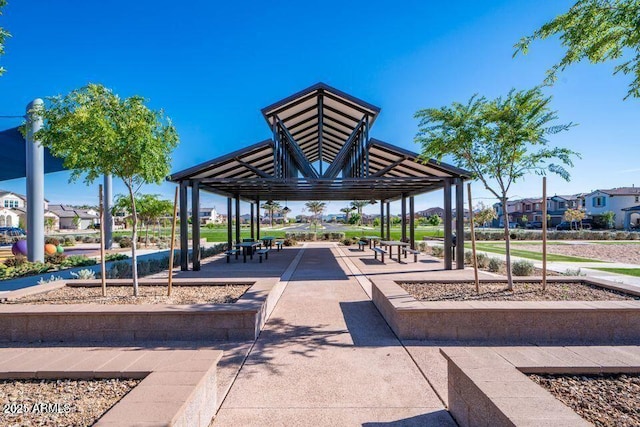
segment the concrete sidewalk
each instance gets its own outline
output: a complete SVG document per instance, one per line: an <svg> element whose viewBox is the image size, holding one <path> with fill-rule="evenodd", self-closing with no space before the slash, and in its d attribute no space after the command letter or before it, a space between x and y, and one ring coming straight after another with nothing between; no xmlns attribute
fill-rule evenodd
<svg viewBox="0 0 640 427"><path fill-rule="evenodd" d="M215 420L213 425L297 425L389 425L456 425L440 400L402 345L397 339L342 260L334 243L322 244L308 244L286 290L239 373Z"/></svg>

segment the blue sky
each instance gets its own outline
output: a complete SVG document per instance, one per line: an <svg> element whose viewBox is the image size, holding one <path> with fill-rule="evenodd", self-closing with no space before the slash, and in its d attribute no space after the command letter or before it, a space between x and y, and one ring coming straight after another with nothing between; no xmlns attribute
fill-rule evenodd
<svg viewBox="0 0 640 427"><path fill-rule="evenodd" d="M153 109L163 108L175 123L182 142L173 154L172 171L177 171L269 137L270 132L258 110L319 80L380 107L382 111L370 135L417 152L419 147L412 142L418 126L413 114L417 109L467 101L476 92L491 98L504 94L513 87L524 90L542 82L545 70L560 58L562 51L558 39L535 43L530 54L512 59L513 44L548 20L567 9L573 1L482 1L435 2L417 1L389 2L374 1L268 2L152 1L148 0L96 2L90 1L9 0L0 24L12 33L0 62L8 71L0 79L0 115L23 114L26 104L34 98L66 93L91 82L104 84L122 96L143 95ZM640 185L637 157L638 125L638 99L623 100L630 79L612 75L613 63L599 65L579 64L564 72L555 86L546 90L562 121L579 124L568 132L553 137L551 144L571 148L582 154L582 160L577 160L569 184L554 176L549 179L549 193L565 194L621 186ZM88 188L82 183L69 185L66 172L46 176L45 196L54 203L96 203L97 184ZM541 178L532 175L513 187L512 198L540 195ZM443 204L441 191L417 197L416 205L419 209ZM25 193L25 179L0 182L1 189ZM474 200L492 204L493 200L483 186L473 184ZM173 197L172 185L149 186L143 191ZM223 198L203 194L202 205L224 207ZM19 120L0 119L0 130L19 124ZM330 202L328 212L337 212L346 203ZM301 205L288 203L297 214ZM123 186L116 184L115 193L124 192Z"/></svg>

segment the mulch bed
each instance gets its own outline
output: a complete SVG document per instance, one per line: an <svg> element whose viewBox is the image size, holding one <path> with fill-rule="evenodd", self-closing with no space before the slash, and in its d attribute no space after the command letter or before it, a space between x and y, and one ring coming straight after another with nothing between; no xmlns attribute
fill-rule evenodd
<svg viewBox="0 0 640 427"><path fill-rule="evenodd" d="M195 304L207 304L234 303L249 289L251 285L212 285L190 286L173 286L171 298L167 296L167 287L163 286L140 286L139 287L139 297L133 297L133 286L107 286L107 297L102 297L102 291L100 287L73 287L67 286L44 293L25 297L6 302L16 304L146 304L176 304L180 305Z"/></svg>
<svg viewBox="0 0 640 427"><path fill-rule="evenodd" d="M613 300L635 300L640 298L638 297L585 284L577 283L547 283L547 289L543 292L540 283L514 283L514 291L506 291L506 283L480 283L480 294L475 293L475 284L471 282L449 283L431 283L427 282L417 283L401 283L400 286L416 299L422 301L466 301L470 300L489 301L586 301Z"/></svg>
<svg viewBox="0 0 640 427"><path fill-rule="evenodd" d="M586 420L598 426L640 426L640 375L622 375L529 375L531 379L553 394L559 400L568 406Z"/></svg>
<svg viewBox="0 0 640 427"><path fill-rule="evenodd" d="M91 426L105 413L138 384L141 380L121 379L83 380L0 380L0 402L2 406L0 413L0 425L5 426Z"/></svg>

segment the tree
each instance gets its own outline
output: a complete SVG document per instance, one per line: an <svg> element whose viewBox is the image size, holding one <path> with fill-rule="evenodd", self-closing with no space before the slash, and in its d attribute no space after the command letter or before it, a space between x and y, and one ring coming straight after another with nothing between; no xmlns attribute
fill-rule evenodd
<svg viewBox="0 0 640 427"><path fill-rule="evenodd" d="M134 200L140 222L145 228L146 232L145 239L145 245L148 245L149 237L149 225L157 225L161 217L165 215L172 215L173 205L172 201L160 199L158 194L136 194ZM127 195L118 194L115 198L113 205L112 212L120 212L124 211L130 213L132 212L131 198Z"/></svg>
<svg viewBox="0 0 640 427"><path fill-rule="evenodd" d="M345 224L350 224L350 221L349 221L351 213L354 209L354 207L343 207L345 208L341 208L340 211L341 212L345 214Z"/></svg>
<svg viewBox="0 0 640 427"><path fill-rule="evenodd" d="M351 225L355 225L361 222L361 215L357 213L353 213L350 218L348 223Z"/></svg>
<svg viewBox="0 0 640 427"><path fill-rule="evenodd" d="M315 201L311 201L306 203L305 204L306 208L314 215L316 224L317 224L318 220L318 218L320 219L320 223L322 222L321 215L325 209L326 208L326 204L325 202Z"/></svg>
<svg viewBox="0 0 640 427"><path fill-rule="evenodd" d="M365 200L353 200L355 201L351 201L350 205L357 210L357 212L359 216L358 225L361 227L362 223L363 211L362 213L363 207L364 207L372 203L369 202L371 201Z"/></svg>
<svg viewBox="0 0 640 427"><path fill-rule="evenodd" d="M63 96L48 98L48 106L37 112L44 117L44 127L34 136L56 156L64 159L64 166L72 171L71 182L83 175L87 185L106 174L121 178L127 189L131 203L132 231L132 268L134 296L138 296L137 258L136 254L138 219L135 195L143 184L160 183L169 172L171 153L178 143L178 135L169 118L165 117L163 111L154 111L145 106L145 99L139 96L122 99L110 90L99 84L90 84Z"/></svg>
<svg viewBox="0 0 640 427"><path fill-rule="evenodd" d="M48 233L50 233L53 231L55 224L55 219L52 217L47 217L44 219L45 227Z"/></svg>
<svg viewBox="0 0 640 427"><path fill-rule="evenodd" d="M572 157L579 154L565 148L549 148L547 136L569 129L570 125L551 125L557 118L557 114L549 108L550 98L544 96L539 88L521 91L511 90L506 96L491 100L475 95L466 104L454 103L450 106L420 110L414 116L419 119L419 130L414 140L422 145L421 159L426 162L433 158L440 162L444 156L450 156L456 165L469 171L474 179L478 179L501 202L503 211L508 289L513 289L511 268L509 227L507 205L511 185L529 173L545 174L549 171L569 180L569 173L562 165L573 166ZM549 163L557 159L561 164Z"/></svg>
<svg viewBox="0 0 640 427"><path fill-rule="evenodd" d="M582 224L581 222L585 217L585 212L579 209L567 209L564 214L564 218L565 220L570 222L570 228L573 228L573 224L576 223L576 230L578 227L578 223L580 223L580 228L582 228Z"/></svg>
<svg viewBox="0 0 640 427"><path fill-rule="evenodd" d="M531 35L523 38L515 45L514 57L520 52L526 54L532 42L537 39L545 39L559 34L562 45L566 48L565 56L547 71L546 83L551 84L557 79L558 72L573 64L585 59L592 63L601 63L613 60L623 60L614 69L614 73L633 74L634 76L625 99L629 97L640 97L640 33L638 20L640 16L640 0L579 0L565 13L546 23Z"/></svg>
<svg viewBox="0 0 640 427"><path fill-rule="evenodd" d="M274 222L273 217L274 217L274 213L278 212L281 210L281 206L279 202L269 201L267 202L262 204L260 208L267 210L269 214L270 218L270 225L273 229Z"/></svg>
<svg viewBox="0 0 640 427"><path fill-rule="evenodd" d="M497 213L493 207L486 207L482 203L478 206L479 208L478 212L474 213L474 222L481 226L486 226L486 224L498 218Z"/></svg>
<svg viewBox="0 0 640 427"><path fill-rule="evenodd" d="M426 219L426 223L429 225L434 226L438 226L442 223L442 219L439 215L435 214L433 214Z"/></svg>
<svg viewBox="0 0 640 427"><path fill-rule="evenodd" d="M76 229L80 229L81 223L81 219L79 215L77 213L73 218L72 220L73 224L74 225Z"/></svg>
<svg viewBox="0 0 640 427"><path fill-rule="evenodd" d="M611 229L615 227L615 220L616 214L612 211L608 211L603 213L599 216L601 217L603 222L605 223L607 228Z"/></svg>
<svg viewBox="0 0 640 427"><path fill-rule="evenodd" d="M0 27L0 55L4 55L5 51L4 45L6 38L11 36L9 32L4 29L5 28ZM7 4L6 0L0 0L0 16L2 16L2 10L6 5ZM0 77L3 73L4 75L5 69L2 67L0 67Z"/></svg>

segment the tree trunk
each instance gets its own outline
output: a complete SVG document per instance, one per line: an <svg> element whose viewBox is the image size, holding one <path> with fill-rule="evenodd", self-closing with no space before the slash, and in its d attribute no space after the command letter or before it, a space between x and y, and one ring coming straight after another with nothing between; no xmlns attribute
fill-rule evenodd
<svg viewBox="0 0 640 427"><path fill-rule="evenodd" d="M135 199L132 187L128 186L130 197L132 209L132 272L133 287L134 293L133 293L135 298L139 295L138 288L138 283L137 256L136 252L137 242L137 213L136 208Z"/></svg>
<svg viewBox="0 0 640 427"><path fill-rule="evenodd" d="M508 282L507 289L509 290L513 290L513 281L511 268L510 245L509 217L508 215L507 198L503 197L501 200L503 211L503 221L505 237L505 245L506 265L506 269Z"/></svg>

